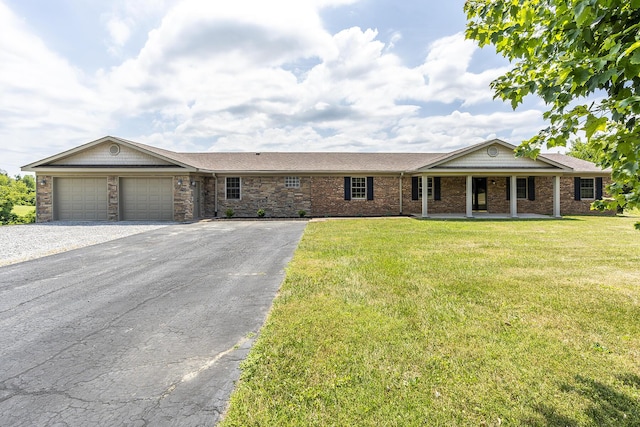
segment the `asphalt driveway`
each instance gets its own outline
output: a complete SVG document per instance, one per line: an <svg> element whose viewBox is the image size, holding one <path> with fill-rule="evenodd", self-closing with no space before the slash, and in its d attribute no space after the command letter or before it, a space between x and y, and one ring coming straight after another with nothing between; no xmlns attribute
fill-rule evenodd
<svg viewBox="0 0 640 427"><path fill-rule="evenodd" d="M216 221L191 224L173 225L92 246L0 268L0 426L90 425L165 426L212 426L218 421L239 374L238 363L244 358L263 322L284 276L284 269L300 239L306 223L294 221Z"/></svg>

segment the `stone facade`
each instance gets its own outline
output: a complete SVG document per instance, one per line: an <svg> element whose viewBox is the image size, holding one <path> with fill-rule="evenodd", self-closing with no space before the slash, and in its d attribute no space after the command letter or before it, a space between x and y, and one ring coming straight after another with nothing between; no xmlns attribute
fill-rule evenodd
<svg viewBox="0 0 640 427"><path fill-rule="evenodd" d="M107 213L109 221L119 221L119 176L107 176L108 196L108 208Z"/></svg>
<svg viewBox="0 0 640 427"><path fill-rule="evenodd" d="M203 197L203 207L202 216L206 218L212 218L217 216L216 203L216 185L218 178L216 177L207 176L202 179Z"/></svg>
<svg viewBox="0 0 640 427"><path fill-rule="evenodd" d="M298 217L299 210L304 210L307 215L315 215L312 211L312 197L311 193L312 183L312 178L308 176L299 176L300 184L299 188L289 188L285 186L285 176L239 176L241 182L240 199L227 199L225 182L227 177L234 176L219 176L217 180L218 216L224 217L228 208L234 211L234 217L257 217L258 209L265 209L265 217ZM215 194L215 185L210 182L204 184L210 194ZM205 203L207 213L211 214L211 199Z"/></svg>
<svg viewBox="0 0 640 427"><path fill-rule="evenodd" d="M193 220L193 187L191 183L189 175L179 175L173 177L174 216L174 221L182 222Z"/></svg>
<svg viewBox="0 0 640 427"><path fill-rule="evenodd" d="M48 222L53 221L53 177L49 175L36 175L36 218L37 222Z"/></svg>

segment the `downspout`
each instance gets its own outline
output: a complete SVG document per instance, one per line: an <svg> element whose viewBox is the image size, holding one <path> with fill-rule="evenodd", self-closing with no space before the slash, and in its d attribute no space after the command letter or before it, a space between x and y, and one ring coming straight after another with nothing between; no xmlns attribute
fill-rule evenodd
<svg viewBox="0 0 640 427"><path fill-rule="evenodd" d="M403 213L403 178L404 172L401 172L399 182L399 205L400 215L404 214Z"/></svg>

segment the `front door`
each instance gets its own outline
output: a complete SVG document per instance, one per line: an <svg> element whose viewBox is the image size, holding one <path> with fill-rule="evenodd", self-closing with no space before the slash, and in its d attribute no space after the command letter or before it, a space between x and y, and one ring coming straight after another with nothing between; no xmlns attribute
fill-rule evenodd
<svg viewBox="0 0 640 427"><path fill-rule="evenodd" d="M487 178L477 178L473 177L473 211L487 211Z"/></svg>

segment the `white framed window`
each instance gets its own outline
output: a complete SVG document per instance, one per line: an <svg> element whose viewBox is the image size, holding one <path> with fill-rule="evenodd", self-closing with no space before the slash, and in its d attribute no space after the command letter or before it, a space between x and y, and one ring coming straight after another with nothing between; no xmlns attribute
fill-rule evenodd
<svg viewBox="0 0 640 427"><path fill-rule="evenodd" d="M367 194L366 177L351 177L351 199L367 199Z"/></svg>
<svg viewBox="0 0 640 427"><path fill-rule="evenodd" d="M433 178L428 176L427 181L427 195L429 200L433 200L434 196L433 195ZM420 176L417 181L418 181L418 198L422 200L422 179Z"/></svg>
<svg viewBox="0 0 640 427"><path fill-rule="evenodd" d="M517 178L516 182L517 186L516 190L517 194L517 199L527 199L528 197L528 183L527 178Z"/></svg>
<svg viewBox="0 0 640 427"><path fill-rule="evenodd" d="M595 199L595 178L580 178L580 199Z"/></svg>
<svg viewBox="0 0 640 427"><path fill-rule="evenodd" d="M296 176L286 176L284 179L284 183L286 188L300 188L300 177Z"/></svg>
<svg viewBox="0 0 640 427"><path fill-rule="evenodd" d="M226 199L231 200L239 200L241 197L241 182L239 177L227 177L225 182L226 186Z"/></svg>

